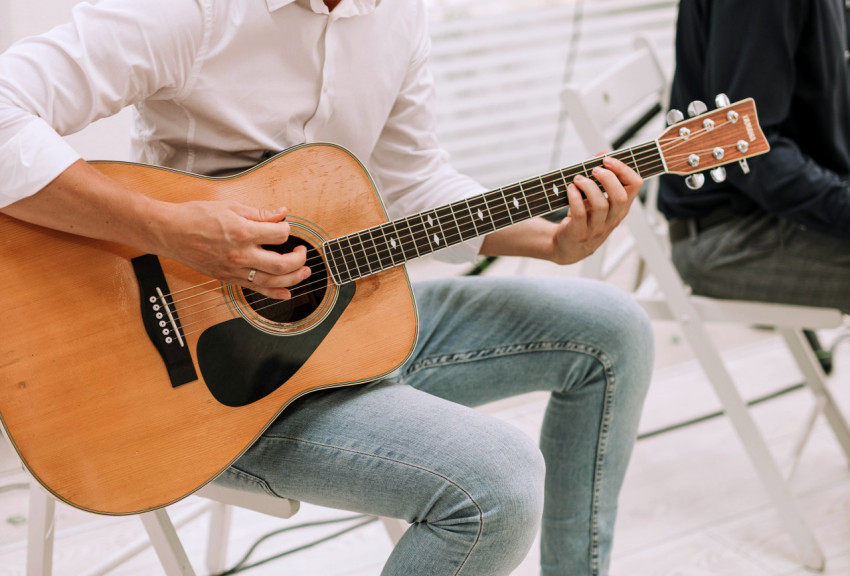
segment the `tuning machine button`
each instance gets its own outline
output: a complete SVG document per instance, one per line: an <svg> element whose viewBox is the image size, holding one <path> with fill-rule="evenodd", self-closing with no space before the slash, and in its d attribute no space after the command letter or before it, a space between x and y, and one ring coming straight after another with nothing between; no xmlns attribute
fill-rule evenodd
<svg viewBox="0 0 850 576"><path fill-rule="evenodd" d="M723 93L719 93L715 98L715 104L717 108L723 108L729 106L731 102L728 96Z"/></svg>
<svg viewBox="0 0 850 576"><path fill-rule="evenodd" d="M703 101L696 100L690 103L687 110L689 117L694 117L699 115L707 111L707 107Z"/></svg>
<svg viewBox="0 0 850 576"><path fill-rule="evenodd" d="M745 158L738 161L741 168L744 174L748 174L750 173L750 169L747 161L746 158Z"/></svg>
<svg viewBox="0 0 850 576"><path fill-rule="evenodd" d="M689 176L684 180L686 184L689 189L696 190L702 187L705 181L705 177L702 173L697 173Z"/></svg>
<svg viewBox="0 0 850 576"><path fill-rule="evenodd" d="M726 179L726 171L723 166L719 166L710 170L710 175L713 181L717 183L723 183Z"/></svg>
<svg viewBox="0 0 850 576"><path fill-rule="evenodd" d="M667 112L666 119L668 125L672 125L681 121L685 118L683 114L680 110L672 109Z"/></svg>

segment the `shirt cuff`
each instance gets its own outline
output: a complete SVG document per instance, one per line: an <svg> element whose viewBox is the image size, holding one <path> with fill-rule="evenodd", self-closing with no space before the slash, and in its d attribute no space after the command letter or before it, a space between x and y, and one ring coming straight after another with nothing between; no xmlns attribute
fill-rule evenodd
<svg viewBox="0 0 850 576"><path fill-rule="evenodd" d="M81 157L74 149L41 118L37 118L28 124L10 140L0 147L0 172L4 181L0 185L0 209L21 199L32 195L41 190Z"/></svg>
<svg viewBox="0 0 850 576"><path fill-rule="evenodd" d="M446 249L438 251L433 254L434 259L443 262L456 264L477 262L480 256L479 252L483 243L484 238L482 236L457 244Z"/></svg>

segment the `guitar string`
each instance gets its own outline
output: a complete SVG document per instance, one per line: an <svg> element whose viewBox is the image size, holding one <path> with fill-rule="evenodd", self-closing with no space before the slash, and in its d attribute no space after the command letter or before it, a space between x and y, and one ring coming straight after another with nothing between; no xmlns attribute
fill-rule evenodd
<svg viewBox="0 0 850 576"><path fill-rule="evenodd" d="M549 189L547 188L551 182L542 186L536 183L533 187L525 188L520 186L520 190L526 195L531 202L538 202L542 203L539 193ZM387 222L335 239L338 240L365 233L380 228L389 224L399 223L414 218L419 215L414 215L392 222ZM490 212L494 218L503 218L506 213L510 212L509 206L501 206L497 209L491 209ZM398 239L404 242L417 237L417 233L408 226L409 235L399 235ZM541 175L535 179L542 182L545 177L556 176L563 178L566 176L556 171L550 174ZM317 258L304 262L307 266L323 261L320 254ZM515 185L510 185L487 193L494 193L503 192ZM468 232L474 232L473 228L459 228L460 234L463 235ZM165 296L170 296L190 290L195 287L189 287ZM219 282L214 279L206 283ZM643 164L644 170L647 165ZM387 255L392 251L388 250ZM430 211L424 211L424 214Z"/></svg>
<svg viewBox="0 0 850 576"><path fill-rule="evenodd" d="M324 288L327 283L327 276L325 271L321 274L316 274L319 278L314 282L298 285L291 287L293 291L293 299L306 296ZM249 302L246 294L246 301L252 308L256 312L260 312L274 306L281 305L281 301L263 296L253 291L253 294L262 296ZM222 305L227 303L221 301L217 299L206 300L201 303L218 302L212 306L199 311L195 311L188 315L184 315L183 319L218 308ZM195 333L186 331L188 327L203 321L205 319L202 319L186 323L181 323L184 335L189 335ZM528 189L532 194L536 194L546 189L541 187L536 187ZM310 248L312 252L316 253L318 257L312 261L324 262L316 249ZM322 286L320 288L304 292L303 290L317 284ZM272 303L263 307L257 308L256 305L266 301L271 301ZM644 164L644 169L648 166Z"/></svg>
<svg viewBox="0 0 850 576"><path fill-rule="evenodd" d="M640 161L644 160L649 156L653 156L652 148L654 148L656 142L663 147L667 146L670 148L674 148L677 141L681 146L689 142L690 138L686 139L674 136L666 139L660 138L655 142L651 141L643 144L637 145L629 149L614 151L608 155L613 156L619 153L623 154L627 152L631 152L636 164ZM553 171L535 178L541 181L545 178L553 176L559 176L563 178L568 175L567 172L571 170L577 169L579 164L562 169ZM703 128L692 133L692 137L696 138L710 131L710 130ZM194 286L169 293L166 297L171 296L194 289ZM497 189L490 192L500 191L521 184L517 183ZM728 120L715 127L719 129L731 123L732 122ZM211 280L208 282L197 286L201 286L210 283L216 283L219 281ZM640 149L636 158L634 152L639 150ZM671 155L665 155L665 158L669 158ZM586 162L592 162L595 160L590 160ZM581 163L582 167L586 163ZM321 256L319 256L318 260L321 260ZM365 232L361 230L359 233ZM311 262L315 265L315 261ZM414 235L411 232L411 237ZM304 263L309 265L310 263ZM639 169L637 166L634 167Z"/></svg>
<svg viewBox="0 0 850 576"><path fill-rule="evenodd" d="M565 183L568 176L574 176L569 172L579 170L576 174L582 173L581 168L587 175L587 168L586 164L591 164L598 159L594 159L589 161L580 163L581 169L578 164L564 169L558 170L530 179L524 182L535 180L541 182L530 187L526 190L520 183L515 184L491 191L493 193L502 193L505 201L504 193L519 185L519 190L526 198L526 204L528 205L532 202L540 200L539 194L543 191L543 197L545 200L546 190L550 184L554 185L553 182L545 183L544 179L552 177L561 178ZM686 142L680 137L673 137L665 139L659 139L655 142L649 142L629 149L612 152L609 156L623 155L627 154L631 155L634 168L640 172L641 164L647 157L655 157L658 155L653 150L656 146L656 142L660 145L674 148ZM322 270L321 273L313 276L318 277L316 281L305 284L296 285L290 288L293 292L292 297L295 298L306 296L322 289L327 284L327 278L326 271ZM280 305L282 301L266 297L262 297L258 299L248 301L246 296L246 302L257 312L261 311L273 306ZM207 303L218 302L218 305L200 310L194 311L183 318L187 318L197 314L213 310L223 304L218 298L213 298L194 304L182 308L185 309ZM318 250L312 248L308 251L314 253L316 257L308 260L305 264L312 267L318 263L324 263L322 256ZM698 138L700 135L709 131L707 128L693 132L688 140ZM503 217L504 214L510 212L510 208L507 204L504 211L490 211L497 216ZM190 287L170 294L172 297L171 304L174 305L181 302L173 299L173 294L184 292L193 289ZM384 223L369 229L361 231L348 236L359 235L376 228L378 228L389 223ZM198 297L201 295L220 291L216 288L189 297L189 299ZM362 254L367 260L366 263L370 274L375 273L368 264L368 257L364 246ZM264 301L272 301L272 304L259 308L253 308L259 303ZM383 259L381 253L373 239L373 244L375 244L375 253L379 260ZM197 323L196 321L182 325L184 330L184 334L188 335L192 332L185 332L186 327ZM359 260L356 253L356 249L353 255L355 266L359 265ZM642 163L644 170L656 163L655 159L651 164ZM318 285L323 286L314 290L302 291L305 289ZM415 239L416 233L408 227L410 232L410 237ZM217 283L218 281L212 280L206 283L198 285L199 287L210 283ZM390 249L387 249L387 253L394 262ZM693 153L707 151L707 150L692 151L687 154L689 155ZM665 158L675 158L675 155L666 155ZM407 260L402 252L403 261ZM599 157L600 166L603 157ZM628 165L628 158L623 159ZM461 229L460 233L462 237L464 231ZM362 238L359 243L363 246ZM255 295L260 294L256 292L251 293ZM539 197L534 198L535 194ZM383 271L383 267L382 269L377 272ZM636 160L640 157L640 161Z"/></svg>
<svg viewBox="0 0 850 576"><path fill-rule="evenodd" d="M540 180L552 176L560 176L558 177L570 176L561 172L566 172L571 168L577 169L577 165L574 167L566 168L561 171L555 171L551 173L542 175L535 179ZM217 280L211 280L205 283L185 288L166 295L167 297L182 293L210 283L217 283ZM359 234L394 222L385 222L379 225L374 226L368 229L363 230L335 239L336 240ZM539 184L534 187L526 189L521 188L522 192L536 194L542 190ZM490 191L487 193L496 193L510 188L519 185L519 183ZM501 208L496 211L490 211L497 217L501 217L510 210L502 211ZM401 236L399 239L406 242L411 238L415 238L416 233L411 230L409 237ZM395 222L401 222L413 218L418 215L414 215L399 219ZM309 261L305 263L307 265L314 264L323 259L319 256L317 260ZM472 229L461 230L462 233L474 231ZM649 143L643 146L649 146ZM640 159L646 159L644 157Z"/></svg>
<svg viewBox="0 0 850 576"><path fill-rule="evenodd" d="M578 165L574 167L569 167L559 171L555 171L538 177L537 179L542 181L542 179L552 176L559 176L563 177L570 168L577 169ZM182 293L204 285L204 284L217 283L219 282L216 280L211 280L205 283L194 286L185 288L166 295L166 297L173 297L174 295ZM322 260L320 254L316 260L305 262L305 265L311 266ZM636 150L643 147L652 147L654 143L650 142L645 144L636 146L631 150ZM490 192L496 192L516 186L518 184L514 184ZM190 298L194 298L206 293L205 291L204 293L191 296ZM529 189L533 194L540 190L534 189ZM411 231L410 237L413 238L416 234ZM644 157L638 156L636 159L640 158L641 160L645 159L646 155ZM502 212L497 212L495 216L501 216ZM401 241L407 241L407 238L403 237L402 236ZM379 227L389 223L384 223L378 226ZM367 231L365 230L354 234L361 233ZM172 302L177 302L176 300L172 300ZM522 187L521 190L525 191ZM210 291L216 291L214 289ZM612 155L617 152L610 154Z"/></svg>
<svg viewBox="0 0 850 576"><path fill-rule="evenodd" d="M293 298L303 297L322 289L326 285L327 281L326 271L322 270L322 273L314 276L315 281L306 284L302 284L291 287L293 294ZM262 297L249 301L246 294L246 302L257 312L259 312L273 306L280 305L282 301L262 296ZM213 310L221 304L217 297L213 299L205 300L192 306L208 303L217 302L213 306L200 310L194 311L188 315L183 314L183 319L187 319L192 316ZM314 265L317 262L323 262L322 258L318 251L311 248L310 251L316 254L317 258L310 260ZM528 189L531 194L537 194L546 189L538 185ZM265 301L273 302L266 307L256 308L256 305ZM196 324L202 320L182 324L184 331L189 326ZM322 285L316 290L303 291L306 289L317 285ZM547 174L536 178L543 183L543 179L547 177ZM563 177L563 171L557 171L553 174ZM203 292L208 293L213 291L218 292L218 289ZM376 246L376 254L381 258ZM645 170L648 166L644 164L643 166ZM186 335L191 334L188 332L184 332ZM548 187L548 183L543 185ZM414 236L413 231L410 236ZM257 296L259 293L253 292ZM525 191L521 186L521 190ZM639 147L635 147L637 150ZM636 166L639 170L641 169Z"/></svg>

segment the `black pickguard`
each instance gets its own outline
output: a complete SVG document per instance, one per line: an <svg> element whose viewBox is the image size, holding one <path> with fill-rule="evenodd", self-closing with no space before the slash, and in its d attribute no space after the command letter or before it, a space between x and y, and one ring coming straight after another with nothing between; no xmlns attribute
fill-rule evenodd
<svg viewBox="0 0 850 576"><path fill-rule="evenodd" d="M197 356L200 370L208 388L217 401L232 407L244 406L260 400L287 382L306 362L331 330L353 297L355 290L355 282L341 285L336 302L326 318L308 331L292 335L274 335L259 330L243 319L233 319L209 328L200 335L197 347Z"/></svg>

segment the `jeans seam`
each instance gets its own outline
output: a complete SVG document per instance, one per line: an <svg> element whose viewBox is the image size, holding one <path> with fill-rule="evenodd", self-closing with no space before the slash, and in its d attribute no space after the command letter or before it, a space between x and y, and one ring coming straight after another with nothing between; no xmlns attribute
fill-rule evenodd
<svg viewBox="0 0 850 576"><path fill-rule="evenodd" d="M588 354L601 362L606 367L610 362L603 362L601 356L607 358L602 351L592 345L570 341L535 341L518 344L512 344L501 346L448 354L434 355L422 358L410 364L404 371L405 376L424 369L451 364L458 364L533 352L568 351Z"/></svg>
<svg viewBox="0 0 850 576"><path fill-rule="evenodd" d="M519 344L513 344L449 354L429 356L412 363L405 371L405 376L421 370L448 364L457 364L532 352L566 351L586 354L599 362L605 375L605 389L599 437L596 453L591 508L591 526L589 554L588 560L592 576L598 576L600 568L600 543L599 511L603 470L609 434L615 383L613 362L602 350L593 345L571 341L536 341Z"/></svg>
<svg viewBox="0 0 850 576"><path fill-rule="evenodd" d="M479 522L478 531L474 540L460 565L454 575L456 576L460 573L480 539L483 529L483 512L480 505L470 493L458 484L447 477L434 471L417 465L387 457L324 443L287 436L280 436L268 435L267 438L283 439L346 452L379 459L409 467L437 477L443 480L453 486L467 497L473 504L477 510Z"/></svg>
<svg viewBox="0 0 850 576"><path fill-rule="evenodd" d="M599 520L599 509L603 478L603 467L605 459L612 415L612 406L614 401L615 379L613 364L608 356L600 350L596 350L597 354L593 354L603 367L605 375L605 391L595 466L591 519L592 532L590 553L591 575L598 576L600 569L600 561L599 538L600 531Z"/></svg>

